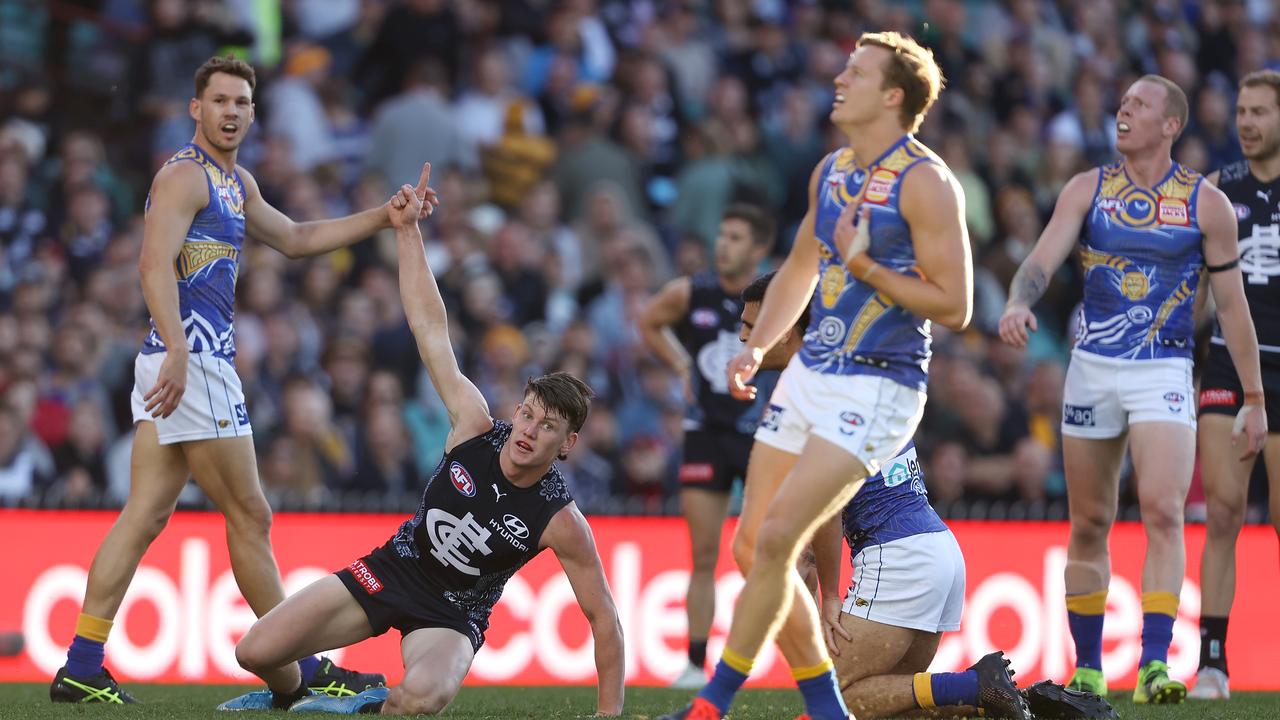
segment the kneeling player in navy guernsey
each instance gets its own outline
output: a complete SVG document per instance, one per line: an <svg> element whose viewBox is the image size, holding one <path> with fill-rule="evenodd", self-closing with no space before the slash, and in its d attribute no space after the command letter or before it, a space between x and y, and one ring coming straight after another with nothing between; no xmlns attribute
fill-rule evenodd
<svg viewBox="0 0 1280 720"><path fill-rule="evenodd" d="M589 526L573 502L554 460L567 457L589 412L591 390L579 380L562 372L531 379L511 421L494 420L480 391L459 371L449 339L445 307L426 260L417 220L428 194L429 164L416 188L404 185L392 202L398 249L400 288L406 314L431 379L446 405L451 425L443 456L424 490L418 510L384 545L290 597L258 621L235 648L238 663L267 682L268 690L256 691L224 703L219 710L284 708L334 713L435 714L444 710L455 696L485 638L488 618L508 579L543 549L550 548L559 560L593 633L598 679L598 715L619 715L623 707L624 644L618 617ZM310 694L301 680L296 660L316 652L354 644L394 628L400 632L405 673L400 685L339 698Z"/></svg>

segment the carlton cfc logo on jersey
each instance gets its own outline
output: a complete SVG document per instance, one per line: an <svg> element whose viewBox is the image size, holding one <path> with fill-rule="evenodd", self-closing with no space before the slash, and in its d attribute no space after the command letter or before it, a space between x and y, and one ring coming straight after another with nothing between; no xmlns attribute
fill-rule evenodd
<svg viewBox="0 0 1280 720"><path fill-rule="evenodd" d="M1170 198L1161 198L1158 205L1158 222L1165 225L1187 226L1190 224L1188 206L1185 200Z"/></svg>
<svg viewBox="0 0 1280 720"><path fill-rule="evenodd" d="M468 497L474 497L476 493L476 486L467 470L461 465L455 461L450 465L450 477L454 486L459 492Z"/></svg>

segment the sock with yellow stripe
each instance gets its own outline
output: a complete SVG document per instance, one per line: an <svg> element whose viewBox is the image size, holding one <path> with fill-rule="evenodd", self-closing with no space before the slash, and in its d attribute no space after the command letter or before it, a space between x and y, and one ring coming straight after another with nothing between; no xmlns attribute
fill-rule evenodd
<svg viewBox="0 0 1280 720"><path fill-rule="evenodd" d="M1075 644L1076 654L1076 666L1097 670L1101 670L1102 637L1107 595L1106 589L1096 592L1078 595L1067 595L1066 600L1069 628Z"/></svg>
<svg viewBox="0 0 1280 720"><path fill-rule="evenodd" d="M967 670L960 672L938 673L921 672L914 675L913 688L916 704L921 708L960 706L976 706L979 687L977 671Z"/></svg>
<svg viewBox="0 0 1280 720"><path fill-rule="evenodd" d="M111 620L95 617L83 613L78 616L75 634L67 655L67 672L70 676L83 678L95 676L102 672L105 652L104 646L113 624Z"/></svg>
<svg viewBox="0 0 1280 720"><path fill-rule="evenodd" d="M726 647L723 651L721 659L717 664L713 676L697 695L716 706L722 715L727 714L735 695L750 674L753 660L740 655Z"/></svg>
<svg viewBox="0 0 1280 720"><path fill-rule="evenodd" d="M792 674L803 696L807 715L814 720L846 720L850 714L842 699L832 663L828 658L821 664L805 668L793 668Z"/></svg>
<svg viewBox="0 0 1280 720"><path fill-rule="evenodd" d="M1154 660L1167 662L1168 651L1172 638L1173 627L1178 607L1178 597L1171 592L1143 592L1142 597L1143 618L1142 639L1142 654L1139 664L1139 668Z"/></svg>

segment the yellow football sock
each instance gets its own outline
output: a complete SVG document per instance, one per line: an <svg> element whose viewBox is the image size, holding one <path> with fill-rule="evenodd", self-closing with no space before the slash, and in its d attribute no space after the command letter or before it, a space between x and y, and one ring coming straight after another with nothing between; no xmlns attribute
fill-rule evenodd
<svg viewBox="0 0 1280 720"><path fill-rule="evenodd" d="M105 643L113 625L113 621L81 613L78 617L75 628L75 634L86 639L100 643Z"/></svg>

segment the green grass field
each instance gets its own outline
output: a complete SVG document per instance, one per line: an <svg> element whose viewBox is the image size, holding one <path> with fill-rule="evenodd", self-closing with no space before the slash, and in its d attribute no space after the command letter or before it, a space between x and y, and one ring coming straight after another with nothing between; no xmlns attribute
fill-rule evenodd
<svg viewBox="0 0 1280 720"><path fill-rule="evenodd" d="M217 704L248 689L236 686L134 685L127 687L147 704L127 707L52 705L48 700L47 685L17 684L0 686L0 718L31 720L75 718L159 718L181 720L192 718L227 718L213 709ZM461 720L551 718L570 718L588 716L594 711L595 690L589 687L543 687L465 688L443 717ZM1188 703L1175 707L1134 707L1121 693L1116 693L1112 698L1122 718L1162 720L1240 720L1256 718L1280 718L1280 693L1242 693L1226 703ZM758 690L743 692L735 706L732 720L791 720L802 710L795 691ZM628 688L625 717L637 720L655 717L676 707L690 697L687 691L650 688Z"/></svg>

